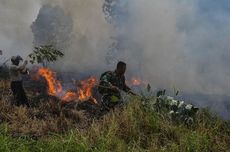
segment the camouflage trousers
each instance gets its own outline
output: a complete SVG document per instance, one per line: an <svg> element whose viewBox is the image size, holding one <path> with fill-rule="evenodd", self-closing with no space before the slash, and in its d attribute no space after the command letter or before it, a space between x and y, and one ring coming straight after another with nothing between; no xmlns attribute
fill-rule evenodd
<svg viewBox="0 0 230 152"><path fill-rule="evenodd" d="M101 107L101 111L111 111L109 110L116 108L114 107L118 107L122 105L123 103L122 99L121 99L120 95L108 94L104 95L102 97Z"/></svg>

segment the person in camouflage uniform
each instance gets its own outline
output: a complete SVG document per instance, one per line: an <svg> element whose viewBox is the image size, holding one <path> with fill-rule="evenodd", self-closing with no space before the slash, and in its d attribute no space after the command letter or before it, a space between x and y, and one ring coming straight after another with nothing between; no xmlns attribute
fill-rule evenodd
<svg viewBox="0 0 230 152"><path fill-rule="evenodd" d="M100 78L100 82L98 88L99 93L102 94L102 110L108 110L108 111L112 108L113 108L117 105L122 104L123 101L122 101L120 92L121 90L128 93L135 95L127 85L126 86L125 79L125 74L124 76L126 69L126 63L125 63L121 61L118 63L115 71L108 71L102 74Z"/></svg>

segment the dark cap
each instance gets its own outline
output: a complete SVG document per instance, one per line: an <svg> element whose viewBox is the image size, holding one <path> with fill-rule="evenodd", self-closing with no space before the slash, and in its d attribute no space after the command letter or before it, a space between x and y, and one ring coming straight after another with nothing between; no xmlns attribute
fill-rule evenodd
<svg viewBox="0 0 230 152"><path fill-rule="evenodd" d="M22 61L23 60L21 56L17 55L19 56L12 56L11 59L12 62L18 61Z"/></svg>

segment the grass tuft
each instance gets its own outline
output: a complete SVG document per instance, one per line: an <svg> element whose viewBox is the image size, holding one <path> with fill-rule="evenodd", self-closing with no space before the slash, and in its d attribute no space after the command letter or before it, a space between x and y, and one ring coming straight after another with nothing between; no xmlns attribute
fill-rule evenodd
<svg viewBox="0 0 230 152"><path fill-rule="evenodd" d="M136 152L153 152L155 151L166 152L170 151L175 152L181 151L182 152L221 152L230 151L230 122L222 119L212 114L206 109L201 110L197 115L193 126L189 126L182 124L173 122L164 114L155 112L147 106L138 98L132 98L128 99L127 103L124 107L115 109L99 119L94 119L90 118L82 111L66 109L62 109L51 99L36 107L32 108L15 107L9 104L7 100L8 96L0 99L0 151L14 151L52 152L73 152L77 151L86 152L106 152L110 151L119 152L127 151ZM147 102L155 102L154 98Z"/></svg>

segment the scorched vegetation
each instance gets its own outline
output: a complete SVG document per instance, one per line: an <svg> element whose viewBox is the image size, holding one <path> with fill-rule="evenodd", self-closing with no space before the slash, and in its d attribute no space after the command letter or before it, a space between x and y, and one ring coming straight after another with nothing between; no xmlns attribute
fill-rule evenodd
<svg viewBox="0 0 230 152"><path fill-rule="evenodd" d="M49 152L78 151L95 151L99 152L106 151L169 151L183 151L195 152L226 151L230 150L230 123L212 114L206 109L200 110L193 125L189 126L182 123L176 123L171 121L166 114L154 112L150 108L149 103L154 102L157 98L153 97L147 101L142 100L138 97L133 97L127 98L126 105L122 108L118 108L103 116L99 117L93 116L84 110L71 109L67 108L62 108L54 98L47 97L42 99L35 98L30 101L35 103L31 108L16 107L9 104L12 99L9 90L9 82L6 80L0 83L1 90L0 105L0 145L0 151L45 151Z"/></svg>

